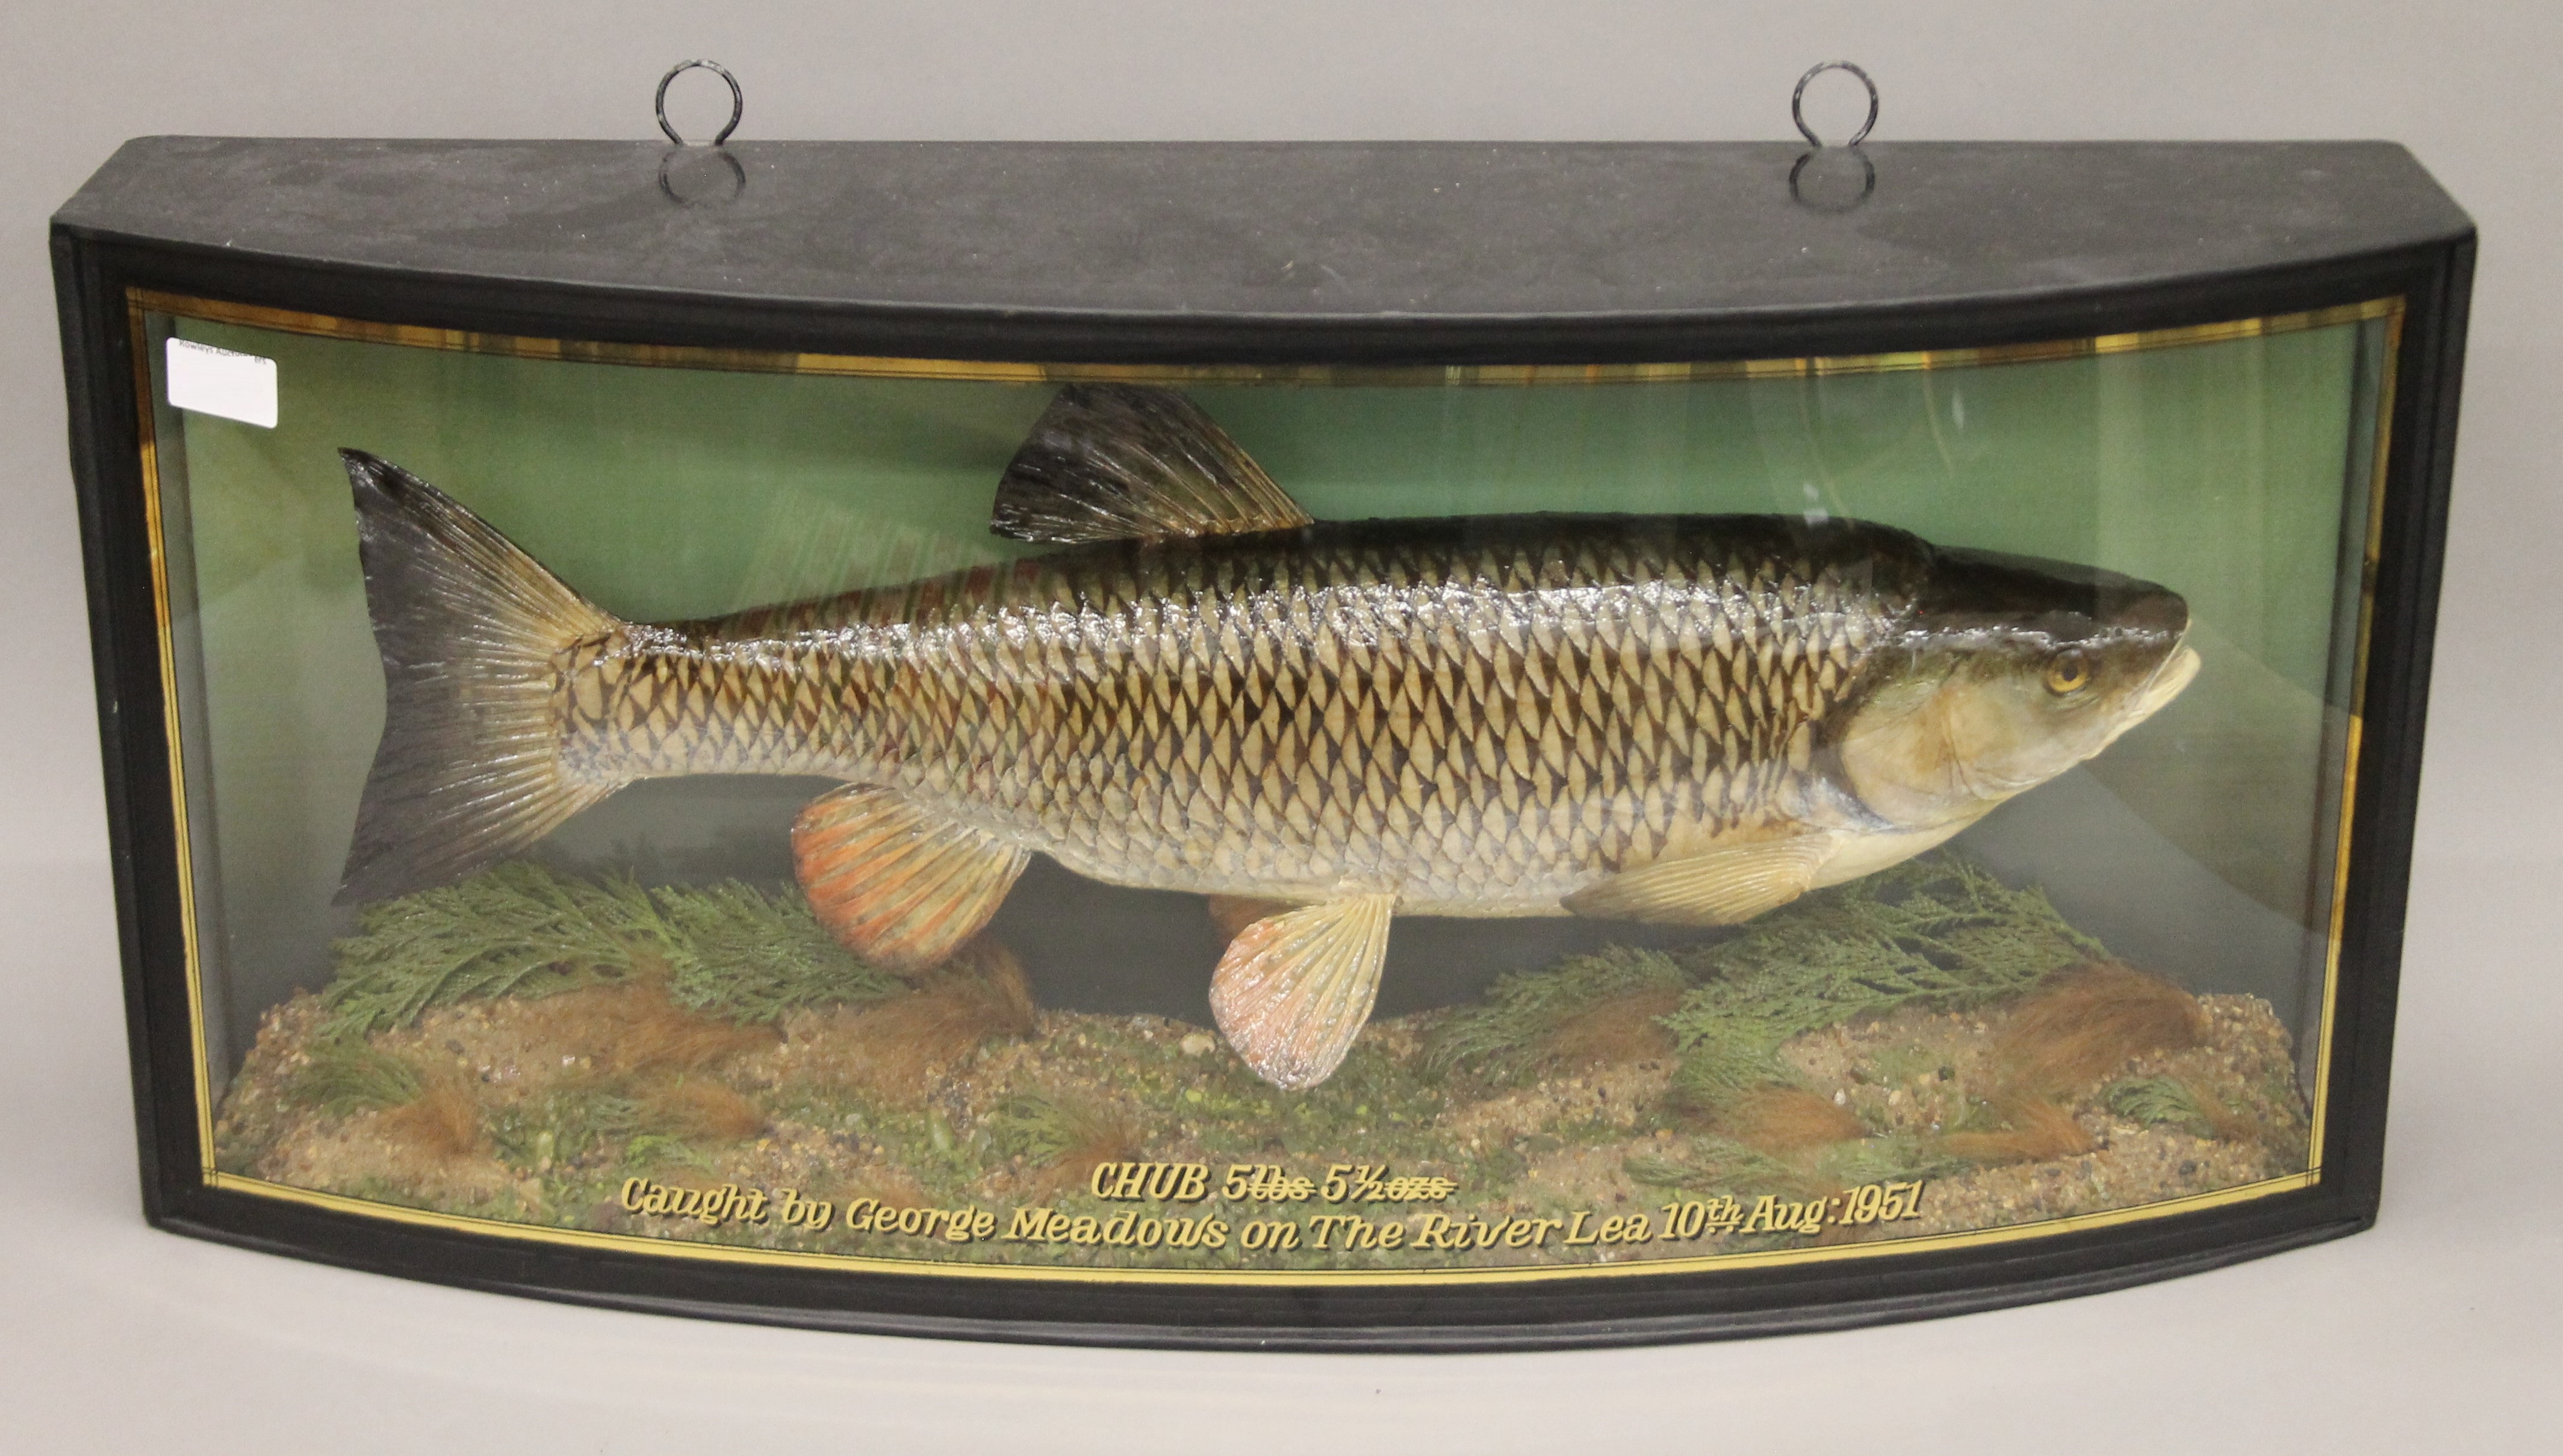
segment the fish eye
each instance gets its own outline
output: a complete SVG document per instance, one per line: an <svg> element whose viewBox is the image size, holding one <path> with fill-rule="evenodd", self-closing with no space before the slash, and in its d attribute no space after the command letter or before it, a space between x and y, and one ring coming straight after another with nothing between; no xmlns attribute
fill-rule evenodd
<svg viewBox="0 0 2563 1456"><path fill-rule="evenodd" d="M2050 692L2061 695L2071 693L2087 685L2092 675L2089 660L2081 650L2068 648L2051 659L2045 671L2045 684Z"/></svg>

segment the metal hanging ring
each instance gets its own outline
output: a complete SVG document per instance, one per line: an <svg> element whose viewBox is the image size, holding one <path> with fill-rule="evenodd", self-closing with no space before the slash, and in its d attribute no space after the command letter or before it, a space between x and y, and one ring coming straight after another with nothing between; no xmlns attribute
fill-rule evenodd
<svg viewBox="0 0 2563 1456"><path fill-rule="evenodd" d="M716 62L698 59L682 62L667 72L658 85L654 104L659 126L672 142L682 146L689 144L670 122L665 109L665 101L670 86L677 77L690 70L704 69L715 73L727 86L732 98L732 107L728 121L709 143L715 147L721 146L738 126L743 113L743 91L734 76Z"/></svg>
<svg viewBox="0 0 2563 1456"><path fill-rule="evenodd" d="M1844 146L1857 148L1865 140L1877 120L1880 101L1878 89L1873 80L1860 66L1848 61L1829 61L1813 67L1800 78L1794 91L1791 105L1793 119L1799 131L1811 145L1821 148L1826 145L1807 122L1803 114L1803 98L1810 83L1826 71L1841 70L1858 79L1868 91L1869 105L1866 121Z"/></svg>

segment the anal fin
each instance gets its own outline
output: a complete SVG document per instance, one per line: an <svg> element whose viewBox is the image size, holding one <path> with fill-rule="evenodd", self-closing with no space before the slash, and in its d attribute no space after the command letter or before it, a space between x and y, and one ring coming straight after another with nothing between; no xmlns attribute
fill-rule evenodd
<svg viewBox="0 0 2563 1456"><path fill-rule="evenodd" d="M1716 846L1697 852L1664 859L1613 875L1565 898L1564 907L1579 916L1688 925L1727 925L1739 923L1797 898L1813 885L1816 872L1836 850L1834 834L1804 833Z"/></svg>
<svg viewBox="0 0 2563 1456"><path fill-rule="evenodd" d="M982 830L934 818L890 790L852 784L808 804L791 832L798 876L815 914L841 942L867 961L892 971L917 971L940 963L986 924L1030 859L1029 851L1000 841Z"/></svg>
<svg viewBox="0 0 2563 1456"><path fill-rule="evenodd" d="M1228 947L1213 978L1209 999L1218 1024L1233 1048L1259 1077L1285 1090L1301 1090L1326 1080L1342 1061L1372 1011L1382 974L1394 896L1374 893L1321 903L1263 919L1247 927Z"/></svg>
<svg viewBox="0 0 2563 1456"><path fill-rule="evenodd" d="M1297 908L1299 902L1218 894L1207 895L1207 914L1224 941L1233 941L1255 922Z"/></svg>

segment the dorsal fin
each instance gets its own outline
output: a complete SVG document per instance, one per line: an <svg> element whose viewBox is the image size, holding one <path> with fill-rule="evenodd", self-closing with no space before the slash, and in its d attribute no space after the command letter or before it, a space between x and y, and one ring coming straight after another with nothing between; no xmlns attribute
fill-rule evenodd
<svg viewBox="0 0 2563 1456"><path fill-rule="evenodd" d="M1012 460L998 487L990 529L998 534L1030 541L1066 543L1236 534L1302 527L1313 519L1283 492L1226 433L1184 395L1158 386L1069 385L1058 393Z"/></svg>

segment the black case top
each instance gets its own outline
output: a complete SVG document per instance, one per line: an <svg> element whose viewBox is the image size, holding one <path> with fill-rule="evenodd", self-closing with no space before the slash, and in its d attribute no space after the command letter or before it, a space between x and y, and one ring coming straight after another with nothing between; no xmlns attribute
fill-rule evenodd
<svg viewBox="0 0 2563 1456"><path fill-rule="evenodd" d="M1831 312L1895 312L2127 290L2363 258L2464 236L2470 223L2403 147L2388 143L1898 143L1814 153L1792 189L1803 146L1759 143L1027 143L748 142L712 150L616 141L460 141L157 137L130 141L56 216L72 234L405 275L869 312L920 312L995 322L1041 316L1453 324L1596 318L1766 321Z"/></svg>

